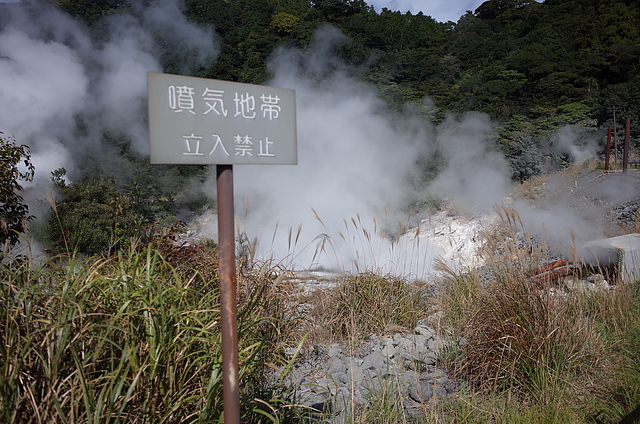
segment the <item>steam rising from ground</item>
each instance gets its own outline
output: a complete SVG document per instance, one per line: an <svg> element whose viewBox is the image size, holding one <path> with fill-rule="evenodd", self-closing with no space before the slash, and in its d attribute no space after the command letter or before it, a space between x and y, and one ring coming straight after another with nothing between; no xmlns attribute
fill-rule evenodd
<svg viewBox="0 0 640 424"><path fill-rule="evenodd" d="M492 143L494 127L487 115L476 113L469 113L460 120L450 117L438 127L437 143L446 160L447 165L431 184L431 190L441 197L450 197L468 211L483 212L491 211L494 204L499 203L509 193L510 185L510 168L504 157Z"/></svg>
<svg viewBox="0 0 640 424"><path fill-rule="evenodd" d="M408 223L408 212L400 210L415 194L413 184L420 171L419 162L431 156L437 147L443 152L448 164L443 172L432 184L432 191L472 208L488 210L508 192L509 168L504 158L490 147L492 125L486 115L470 114L458 119L450 118L437 128L409 113L390 113L372 87L356 81L330 62L331 52L344 38L331 27L318 32L311 48L305 53L295 50L280 50L273 55L270 66L275 76L271 84L296 90L298 117L298 146L299 162L298 166L236 167L236 198L242 199L241 228L250 237L259 238L259 255L304 268L319 264L326 267L354 270L376 269L399 274L423 276L429 272L434 258L443 252L426 238L400 237Z"/></svg>
<svg viewBox="0 0 640 424"><path fill-rule="evenodd" d="M102 133L106 131L122 134L130 140L134 152L147 155L149 148L146 114L146 73L163 71L156 58L157 51L152 33L162 33L182 46L176 53L183 63L203 64L217 58L218 48L213 30L187 21L178 8L179 0L163 0L150 7L143 7L141 2L135 3L131 14L116 13L100 22L104 34L102 39L92 39L84 26L49 3L24 1L20 4L0 4L0 79L3 83L0 89L0 131L31 147L36 171L36 181L46 185L51 171L64 166L72 179L76 164L87 152L102 158L101 163L117 162L116 158L107 159L102 144ZM103 169L106 176L119 170Z"/></svg>
<svg viewBox="0 0 640 424"><path fill-rule="evenodd" d="M419 161L432 156L437 150L445 163L440 173L424 189L434 197L450 199L460 212L475 215L493 214L492 207L503 203L513 187L510 166L495 143L495 126L485 114L469 113L459 117L449 116L436 128L410 114L391 114L372 88L351 78L331 58L336 45L346 40L331 27L317 32L316 39L308 51L280 50L272 57L271 68L275 75L271 84L296 90L298 109L299 165L289 167L237 167L236 189L241 231L259 240L258 257L278 259L289 266L304 268L317 265L360 271L368 269L420 277L431 275L433 259L444 254L455 257L449 250L466 248L465 243L478 243L480 228L470 232L451 232L450 240L435 244L433 234L443 228L441 215L430 225L426 219L419 227L400 209L414 198L416 188L412 185L420 171ZM576 212L576 205L563 200L570 195L571 182L558 189L562 192L551 204L538 205L519 200L515 206L520 211L524 229L547 240L556 251L569 252L572 243L591 240L605 236L596 208L582 207ZM555 147L575 161L582 161L596 156L597 141L575 127L565 127L553 139ZM479 218L473 224L490 221ZM415 229L405 233L408 226Z"/></svg>
<svg viewBox="0 0 640 424"><path fill-rule="evenodd" d="M553 145L558 152L565 154L569 157L572 162L583 162L587 160L597 158L599 151L603 150L602 140L604 136L603 132L586 131L584 128L576 126L566 125L557 131L552 140Z"/></svg>
<svg viewBox="0 0 640 424"><path fill-rule="evenodd" d="M301 269L318 264L350 270L374 269L408 275L424 276L430 272L433 258L442 254L442 246L434 245L424 233L403 234L406 227L415 226L401 206L409 204L419 190L449 199L466 212L486 213L508 193L511 185L509 164L495 146L494 127L487 116L475 113L449 118L436 127L410 113L391 112L373 88L351 77L333 54L339 45L349 40L333 27L324 27L306 51L284 48L274 53L269 64L275 78L268 84L297 90L299 161L297 166L239 166L235 167L236 209L240 230L259 241L258 258L270 258ZM51 4L27 1L0 7L0 131L31 147L38 185L47 186L51 171L64 166L73 180L77 163L89 155L96 157L105 175L123 171L124 161L103 142L104 133L116 132L129 139L133 153L147 155L149 147L146 117L146 72L164 72L159 63L157 39L172 46L174 72L190 73L190 69L214 61L219 51L213 29L187 21L180 11L178 0L162 0L149 7L135 1L129 14L117 13L100 22L100 39L92 38L86 28ZM545 209L541 212L530 205L521 205L524 224L539 227L543 221L558 236L567 239L570 228L589 228L589 219L576 218L570 209ZM570 126L558 133L556 146L578 161L594 153L590 145ZM437 149L445 162L441 172L428 187L414 185L420 178L420 160L431 157Z"/></svg>

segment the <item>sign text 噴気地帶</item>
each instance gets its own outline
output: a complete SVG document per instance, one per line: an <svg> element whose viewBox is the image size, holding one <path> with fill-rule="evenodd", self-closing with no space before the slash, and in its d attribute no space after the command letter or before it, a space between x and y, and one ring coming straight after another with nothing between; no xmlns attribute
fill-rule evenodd
<svg viewBox="0 0 640 424"><path fill-rule="evenodd" d="M149 120L151 149L151 163L200 164L297 164L297 156L295 94L293 90L272 87L166 74L148 73Z"/></svg>

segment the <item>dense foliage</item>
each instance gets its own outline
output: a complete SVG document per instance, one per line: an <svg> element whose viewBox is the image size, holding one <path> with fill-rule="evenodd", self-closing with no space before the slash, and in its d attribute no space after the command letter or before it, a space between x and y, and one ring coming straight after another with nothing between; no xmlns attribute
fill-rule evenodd
<svg viewBox="0 0 640 424"><path fill-rule="evenodd" d="M290 42L305 47L316 28L327 23L337 27L351 39L338 53L364 79L376 84L394 101L417 101L429 95L441 110L457 111L478 110L504 120L525 117L532 120L551 119L563 113L559 108L570 107L586 112L593 125L610 123L612 106L619 107L625 117L638 118L638 107L633 95L640 87L640 13L637 3L626 0L548 0L542 3L524 0L491 0L484 3L473 13L467 13L456 23L438 23L429 16L383 10L379 13L361 1L336 0L326 1L216 1L188 0L187 13L193 19L214 24L223 41L223 52L217 64L202 72L211 77L260 83L267 76L264 61L277 45ZM580 122L580 112L556 119L555 124Z"/></svg>
<svg viewBox="0 0 640 424"><path fill-rule="evenodd" d="M60 181L56 182L62 198L54 206L53 211L49 216L46 228L46 237L48 244L54 248L57 253L66 253L77 252L90 255L98 255L104 252L112 252L119 247L126 247L130 244L129 239L139 234L140 230L144 223L134 209L130 198L118 192L113 182L108 180L92 180L77 182L68 186Z"/></svg>
<svg viewBox="0 0 640 424"><path fill-rule="evenodd" d="M33 177L35 169L31 161L31 151L26 145L16 145L15 140L0 137L0 246L4 248L0 251L0 258L4 257L3 252L5 248L9 248L19 242L20 234L25 233L27 221L32 218L28 207L20 193L23 189L21 181L30 181Z"/></svg>
<svg viewBox="0 0 640 424"><path fill-rule="evenodd" d="M307 46L317 28L327 24L333 25L350 38L336 54L351 67L352 72L377 85L394 101L417 101L429 95L441 110L456 111L479 110L505 120L521 116L535 120L542 118L551 119L560 113L559 108L577 104L585 106L588 117L598 124L609 124L613 105L635 122L639 116L637 94L640 90L640 6L633 0L547 0L541 3L531 0L488 0L473 12L466 13L456 22L441 23L422 13L414 14L383 9L379 12L362 0L185 0L185 13L190 20L213 25L222 41L222 51L217 62L198 71L199 76L262 84L269 76L265 61L278 45ZM60 2L63 8L91 23L99 16L130 10L130 2L67 0ZM571 115L560 120L569 123L580 117Z"/></svg>

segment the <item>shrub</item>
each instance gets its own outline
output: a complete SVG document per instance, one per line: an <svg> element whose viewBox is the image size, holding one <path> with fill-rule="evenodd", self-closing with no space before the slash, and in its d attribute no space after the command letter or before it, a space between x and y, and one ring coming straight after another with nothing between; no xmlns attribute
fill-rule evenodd
<svg viewBox="0 0 640 424"><path fill-rule="evenodd" d="M44 233L46 241L55 253L78 253L90 256L105 253L112 253L117 249L129 246L130 237L138 237L142 225L141 218L134 212L128 197L118 192L113 182L108 180L91 180L72 183L71 185L57 184L62 199L53 205L47 221Z"/></svg>
<svg viewBox="0 0 640 424"><path fill-rule="evenodd" d="M20 180L29 181L34 177L35 169L31 162L31 154L29 148L25 145L17 146L14 139L0 137L0 244L5 248L0 253L0 259L4 256L3 252L18 243L21 234L27 231L27 222L33 218L29 213L29 209L20 193L23 189ZM24 166L24 170L19 169L21 162Z"/></svg>

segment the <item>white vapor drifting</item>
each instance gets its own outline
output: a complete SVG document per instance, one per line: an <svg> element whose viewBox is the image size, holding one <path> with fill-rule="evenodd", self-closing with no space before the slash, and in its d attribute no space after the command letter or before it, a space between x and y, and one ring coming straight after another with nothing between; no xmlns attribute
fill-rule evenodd
<svg viewBox="0 0 640 424"><path fill-rule="evenodd" d="M597 158L599 150L603 150L601 141L604 135L601 131L594 134L594 130L586 130L582 127L566 125L559 129L551 140L555 148L559 153L566 154L572 162L583 162L587 160Z"/></svg>
<svg viewBox="0 0 640 424"><path fill-rule="evenodd" d="M112 163L115 159L106 160L102 144L103 132L119 133L129 139L134 152L145 155L149 149L146 115L146 72L162 72L157 57L153 33L168 33L183 49L175 54L183 54L197 64L203 64L216 58L219 50L213 30L187 21L178 8L179 0L163 0L153 7L143 8L141 2L134 2L134 15L114 13L98 24L104 26L104 34L101 40L92 39L85 26L49 3L33 1L0 5L0 80L4 82L0 88L0 131L31 147L36 173L36 183L47 184L52 170L64 166L72 178L78 161L88 152L102 158L101 163ZM103 173L108 174L113 170L105 169Z"/></svg>
<svg viewBox="0 0 640 424"><path fill-rule="evenodd" d="M509 165L500 151L492 143L494 126L487 115L476 113L468 113L460 121L450 117L438 127L437 142L447 164L430 185L433 192L440 197L451 198L467 210L477 212L488 212L508 194L511 187Z"/></svg>
<svg viewBox="0 0 640 424"><path fill-rule="evenodd" d="M354 265L360 268L387 263L389 240L378 237L385 223L385 209L396 212L405 195L409 177L416 171L416 161L428 152L429 126L408 116L397 119L390 118L385 111L385 106L373 89L327 66L322 53L330 52L333 44L341 40L341 36L329 27L316 33L316 41L309 54L290 50L277 52L270 63L276 76L271 84L296 90L299 164L294 166L238 168L236 189L237 197L247 201L248 213L243 224L248 235L259 237L264 248L273 252L275 258L284 259L303 268L319 263L325 266L350 269ZM289 244L289 227L296 234L300 228L300 237L295 247ZM272 235L277 222L279 232L272 243ZM323 245L324 253L319 256L317 249ZM389 221L397 216L386 216ZM371 236L366 240L365 232Z"/></svg>
<svg viewBox="0 0 640 424"><path fill-rule="evenodd" d="M330 60L336 44L344 41L344 37L330 26L320 30L308 51L281 49L272 56L270 65L275 77L269 84L296 90L299 164L295 166L236 167L235 177L236 207L240 230L259 241L258 257L280 261L294 268L322 267L350 271L372 270L423 277L430 273L432 260L441 253L441 249L424 238L398 237L408 222L408 213L400 211L415 190L411 183L419 175L419 160L428 158L439 146L449 164L442 178L434 183L433 191L455 200L500 200L509 179L509 170L503 157L491 150L489 136L491 125L484 115L470 114L458 119L450 118L438 128L410 113L391 113L372 87L350 77ZM486 191L493 195L481 194L479 176L485 179Z"/></svg>
<svg viewBox="0 0 640 424"><path fill-rule="evenodd" d="M417 189L410 184L420 172L419 161L438 152L444 163L441 171L427 187L418 187L436 197L449 199L463 212L474 214L491 214L494 206L501 203L512 189L510 166L496 144L495 126L485 114L475 113L448 117L436 127L410 113L396 114L389 112L373 88L350 77L332 59L335 46L346 39L334 29L326 27L317 33L315 40L307 51L283 49L274 54L270 64L275 76L270 85L296 89L298 116L298 146L299 162L298 166L236 167L236 208L240 230L258 241L257 258L280 261L289 268L325 268L355 271L373 270L426 279L432 272L433 259L443 254L444 246L434 244L428 235L429 229L418 235L410 233L397 237L408 225L415 226L401 210ZM578 215L570 206L560 202L540 208L526 203L518 203L525 228L559 246L571 245L573 234L582 232L587 239L599 237L603 229L594 225L592 211L583 208ZM574 152L584 152L585 148L574 148Z"/></svg>
<svg viewBox="0 0 640 424"><path fill-rule="evenodd" d="M339 43L349 42L338 30L327 26L316 33L316 39L306 52L284 48L273 54L270 65L274 75L271 85L296 89L298 110L299 160L298 166L236 166L236 210L240 230L260 240L258 254L302 269L316 265L347 270L371 269L421 277L430 273L432 261L442 250L424 237L398 237L400 227L405 228L409 222L407 212L399 212L417 188L410 182L419 180L419 161L439 151L444 161L443 172L426 188L435 196L446 197L470 212L485 212L509 192L510 168L495 146L492 124L485 115L472 113L456 118L451 116L436 128L411 113L391 113L372 87L358 81L342 70L334 53ZM130 140L132 151L144 156L149 150L146 116L146 72L163 72L158 60L157 35L174 44L175 63L180 66L199 66L216 59L219 50L213 29L188 22L180 12L178 0L161 0L148 9L136 1L130 15L116 13L101 22L101 39L92 39L87 28L48 3L26 1L19 4L0 4L0 131L31 147L39 184L46 185L53 170L64 166L72 179L78 162L89 154L98 158L104 174L125 172L124 162L103 143L104 133L116 132ZM563 219L557 234L568 229ZM576 160L578 154L560 142ZM531 223L541 215L532 211ZM550 213L550 221L560 215ZM572 140L559 134L559 140Z"/></svg>

